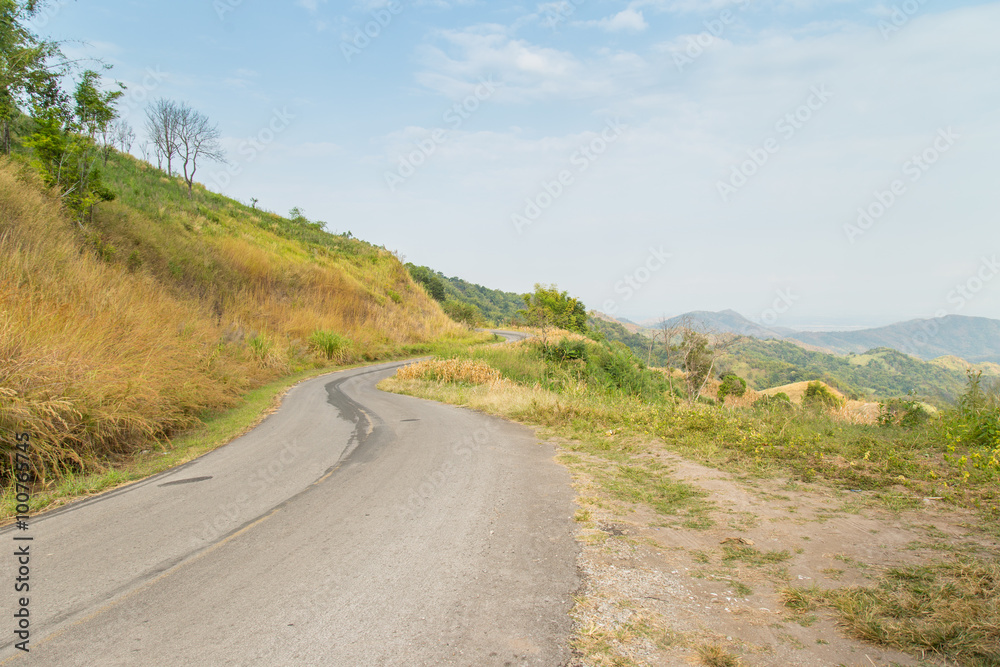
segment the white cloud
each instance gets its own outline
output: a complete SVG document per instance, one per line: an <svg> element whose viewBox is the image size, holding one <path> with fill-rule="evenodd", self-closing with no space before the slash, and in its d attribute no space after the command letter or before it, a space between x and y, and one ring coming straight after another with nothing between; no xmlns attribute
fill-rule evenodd
<svg viewBox="0 0 1000 667"><path fill-rule="evenodd" d="M642 11L638 11L632 8L628 8L613 16L599 20L579 22L578 25L597 27L610 32L620 32L624 31L639 32L646 30L649 27L643 15Z"/></svg>

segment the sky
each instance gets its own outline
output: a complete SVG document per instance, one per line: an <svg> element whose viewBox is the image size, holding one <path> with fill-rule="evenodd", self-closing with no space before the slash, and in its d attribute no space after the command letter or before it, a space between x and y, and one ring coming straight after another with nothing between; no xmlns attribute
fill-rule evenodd
<svg viewBox="0 0 1000 667"><path fill-rule="evenodd" d="M170 2L55 0L33 20L36 32L64 42L64 53L113 65L107 75L127 85L122 111L140 136L132 152L142 157L144 105L158 97L186 102L218 123L229 163L204 165L198 179L210 189L282 214L298 206L308 217L396 252L406 260L497 289L527 293L535 283L556 284L594 309L637 321L697 310L733 309L755 321L772 326L873 326L950 314L1000 318L1000 186L1000 39L1000 2L811 0L572 0L528 3L475 0L350 1L176 0Z"/></svg>

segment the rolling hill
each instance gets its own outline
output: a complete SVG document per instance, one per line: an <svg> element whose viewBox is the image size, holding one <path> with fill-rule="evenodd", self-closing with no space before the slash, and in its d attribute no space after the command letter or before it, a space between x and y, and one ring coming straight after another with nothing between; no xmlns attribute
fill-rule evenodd
<svg viewBox="0 0 1000 667"><path fill-rule="evenodd" d="M859 353L878 347L889 347L926 360L944 356L956 356L972 362L987 362L1000 363L1000 320L956 315L950 315L939 318L907 321L883 327L849 332L797 332L790 335L789 339L821 347L838 353Z"/></svg>

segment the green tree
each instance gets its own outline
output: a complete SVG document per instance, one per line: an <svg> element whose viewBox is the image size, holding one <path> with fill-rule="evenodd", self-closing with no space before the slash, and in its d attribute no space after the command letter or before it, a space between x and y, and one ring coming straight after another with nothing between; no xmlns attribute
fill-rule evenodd
<svg viewBox="0 0 1000 667"><path fill-rule="evenodd" d="M742 397L745 393L748 385L744 379L732 373L727 373L721 379L721 383L719 387L717 396L719 401L723 401L728 396Z"/></svg>
<svg viewBox="0 0 1000 667"><path fill-rule="evenodd" d="M101 76L93 70L87 70L83 74L74 94L75 107L76 129L87 136L96 145L100 136L101 140L101 152L105 166L112 146L111 137L111 126L118 116L116 106L118 101L124 94L125 85L116 81L118 90L104 91L100 88Z"/></svg>
<svg viewBox="0 0 1000 667"><path fill-rule="evenodd" d="M481 319L481 313L474 305L457 301L448 301L443 304L442 308L449 317L457 322L466 324L470 328L475 327Z"/></svg>
<svg viewBox="0 0 1000 667"><path fill-rule="evenodd" d="M430 296L438 302L443 302L447 299L445 284L436 274L427 267L423 266L417 266L409 262L406 267L414 280L423 286Z"/></svg>
<svg viewBox="0 0 1000 667"><path fill-rule="evenodd" d="M9 155L12 144L12 127L17 120L30 111L47 89L52 89L67 67L57 43L42 40L25 26L25 22L33 16L44 3L33 0L22 2L15 0L0 0L0 151Z"/></svg>
<svg viewBox="0 0 1000 667"><path fill-rule="evenodd" d="M566 291L560 292L556 285L545 286L540 284L536 284L534 293L524 295L525 309L517 312L527 320L530 325L545 329L550 326L570 331L587 333L587 314L585 305L575 297L570 297Z"/></svg>
<svg viewBox="0 0 1000 667"><path fill-rule="evenodd" d="M94 139L98 132L106 131L116 116L115 103L123 93L119 91L102 92L100 85L100 74L87 69L78 83L71 99L50 82L39 94L34 111L34 130L24 143L32 150L32 160L41 173L47 185L55 189L60 198L82 223L85 216L99 202L113 200L115 196L104 184L97 164L102 152Z"/></svg>

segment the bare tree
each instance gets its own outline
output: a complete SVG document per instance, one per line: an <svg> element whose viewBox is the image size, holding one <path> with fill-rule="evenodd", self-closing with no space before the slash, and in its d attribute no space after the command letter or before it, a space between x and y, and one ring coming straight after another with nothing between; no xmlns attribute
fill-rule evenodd
<svg viewBox="0 0 1000 667"><path fill-rule="evenodd" d="M179 118L181 111L181 106L172 101L159 98L146 107L146 131L148 138L154 147L158 162L158 167L162 168L162 160L166 158L168 175L173 175L172 166L172 159L177 153L177 137Z"/></svg>
<svg viewBox="0 0 1000 667"><path fill-rule="evenodd" d="M116 146L122 153L129 153L136 139L136 135L133 129L128 122L121 118L115 121L111 127L111 139L112 145Z"/></svg>
<svg viewBox="0 0 1000 667"><path fill-rule="evenodd" d="M684 389L689 403L696 400L711 377L717 361L745 337L732 333L720 333L700 325L689 317L685 317L672 323L661 321L660 330L667 357L670 387L673 395L673 383L672 368L680 368L685 372Z"/></svg>
<svg viewBox="0 0 1000 667"><path fill-rule="evenodd" d="M219 142L220 134L218 126L211 123L208 117L184 104L178 107L177 123L175 136L178 159L182 161L184 179L188 186L189 198L193 198L193 184L199 160L224 161L225 155Z"/></svg>

